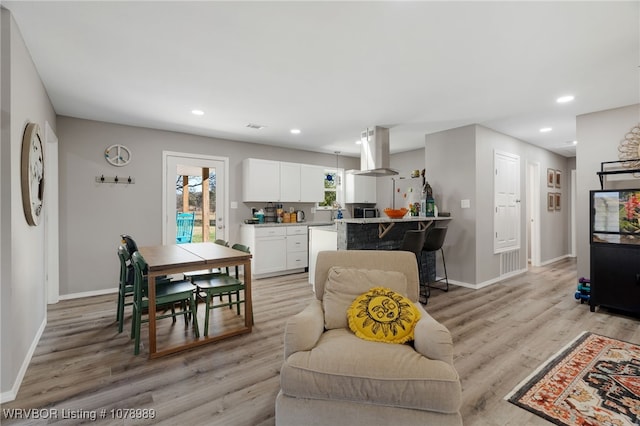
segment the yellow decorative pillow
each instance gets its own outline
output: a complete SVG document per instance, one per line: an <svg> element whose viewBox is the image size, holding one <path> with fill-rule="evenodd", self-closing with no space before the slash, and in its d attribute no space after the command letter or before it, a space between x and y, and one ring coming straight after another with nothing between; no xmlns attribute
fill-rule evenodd
<svg viewBox="0 0 640 426"><path fill-rule="evenodd" d="M375 287L356 298L347 311L348 323L351 330L359 337L366 340L391 343L404 343L414 338L414 328L420 317L420 312L409 299L387 288L381 287Z"/></svg>

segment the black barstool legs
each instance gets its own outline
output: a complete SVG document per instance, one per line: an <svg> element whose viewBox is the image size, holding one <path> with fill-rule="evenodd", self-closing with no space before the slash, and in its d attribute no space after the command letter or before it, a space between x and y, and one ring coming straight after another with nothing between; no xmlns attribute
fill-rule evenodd
<svg viewBox="0 0 640 426"><path fill-rule="evenodd" d="M422 251L423 253L428 252L426 253L432 252L436 255L439 250L441 253L444 271L444 278L436 279L432 282L429 282L429 275L427 272L427 287L429 290L432 288L448 292L449 288L448 277L446 267L443 245L447 232L447 228L440 228L436 227L430 229L426 236L425 242ZM433 286L432 284L445 280L445 286L443 287ZM434 257L434 270L437 259ZM436 276L435 269L433 272L434 277ZM427 295L430 295L430 291L428 291Z"/></svg>

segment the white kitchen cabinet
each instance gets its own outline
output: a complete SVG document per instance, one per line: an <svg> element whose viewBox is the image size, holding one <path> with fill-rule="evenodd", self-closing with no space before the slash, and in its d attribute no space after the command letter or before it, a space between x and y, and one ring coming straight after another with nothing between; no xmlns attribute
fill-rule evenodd
<svg viewBox="0 0 640 426"><path fill-rule="evenodd" d="M280 162L280 197L277 201L284 202L300 202L301 184L301 165L296 163Z"/></svg>
<svg viewBox="0 0 640 426"><path fill-rule="evenodd" d="M318 202L324 200L324 184L325 168L320 166L302 165L300 172L300 202Z"/></svg>
<svg viewBox="0 0 640 426"><path fill-rule="evenodd" d="M280 271L286 268L286 259L280 254L285 251L287 246L285 230L277 227L270 227L266 228L256 228L253 248L254 270L254 274L262 274Z"/></svg>
<svg viewBox="0 0 640 426"><path fill-rule="evenodd" d="M324 167L303 164L256 159L244 159L243 164L243 202L250 202L262 201L267 202L316 202L324 200Z"/></svg>
<svg viewBox="0 0 640 426"><path fill-rule="evenodd" d="M345 203L376 203L376 178L372 176L365 176L347 173L345 177Z"/></svg>
<svg viewBox="0 0 640 426"><path fill-rule="evenodd" d="M337 250L337 231L335 225L328 226L315 226L309 227L309 241L308 246L309 258L308 271L309 269L308 279L310 284L314 285L315 281L315 267L318 254L321 251L331 250L332 251Z"/></svg>
<svg viewBox="0 0 640 426"><path fill-rule="evenodd" d="M291 226L287 228L287 269L291 270L292 269L304 268L308 266L308 230L307 226Z"/></svg>
<svg viewBox="0 0 640 426"><path fill-rule="evenodd" d="M257 226L242 224L241 229L241 243L249 246L252 253L252 275L256 278L261 278L299 272L303 272L308 265L308 226L294 225Z"/></svg>
<svg viewBox="0 0 640 426"><path fill-rule="evenodd" d="M246 158L243 162L243 201L248 202L265 201L263 202L278 201L280 197L280 190L279 186L280 178L280 162L260 159Z"/></svg>

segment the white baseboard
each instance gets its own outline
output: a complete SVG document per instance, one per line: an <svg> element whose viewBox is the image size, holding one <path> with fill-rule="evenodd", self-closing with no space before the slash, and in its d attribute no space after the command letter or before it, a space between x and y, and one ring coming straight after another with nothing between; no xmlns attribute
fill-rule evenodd
<svg viewBox="0 0 640 426"><path fill-rule="evenodd" d="M15 400L17 394L25 375L31 360L47 324L47 318L46 315L40 326L31 344L19 371L11 390L0 394L0 404L6 403Z"/></svg>
<svg viewBox="0 0 640 426"><path fill-rule="evenodd" d="M572 256L569 254L568 254L552 259L542 262L540 266L546 266L553 263L560 261L567 258L569 258Z"/></svg>
<svg viewBox="0 0 640 426"><path fill-rule="evenodd" d="M476 289L476 286L473 284L468 283L454 280L450 279L448 279L450 285L455 285L467 288Z"/></svg>
<svg viewBox="0 0 640 426"><path fill-rule="evenodd" d="M113 288L111 289L107 289L91 291L87 292L75 293L64 295L60 295L59 298L61 300L68 300L87 297L98 296L108 294L117 293L119 288Z"/></svg>
<svg viewBox="0 0 640 426"><path fill-rule="evenodd" d="M463 287L474 289L480 289L488 286L505 280L516 276L521 275L527 272L526 267L525 269L517 270L499 277L476 284L467 283L449 279L449 283Z"/></svg>

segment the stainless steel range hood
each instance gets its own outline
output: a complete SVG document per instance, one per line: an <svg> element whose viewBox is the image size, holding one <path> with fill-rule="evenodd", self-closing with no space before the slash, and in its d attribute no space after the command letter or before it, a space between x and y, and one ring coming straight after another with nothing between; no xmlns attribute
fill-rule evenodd
<svg viewBox="0 0 640 426"><path fill-rule="evenodd" d="M386 176L397 175L398 171L390 168L389 128L377 126L373 128L368 128L361 133L361 171L355 173L355 174L367 176Z"/></svg>

